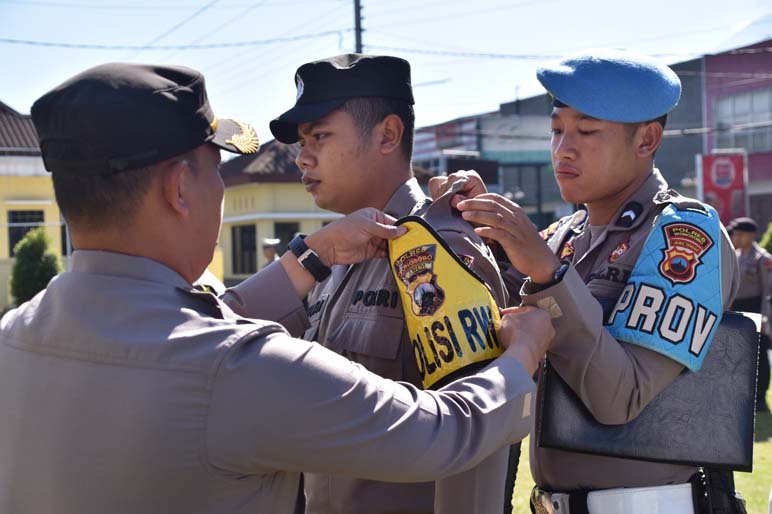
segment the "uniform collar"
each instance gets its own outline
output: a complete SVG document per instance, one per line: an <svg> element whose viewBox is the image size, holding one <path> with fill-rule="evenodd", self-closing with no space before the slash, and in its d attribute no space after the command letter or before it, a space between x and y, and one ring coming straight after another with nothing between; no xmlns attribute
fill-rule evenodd
<svg viewBox="0 0 772 514"><path fill-rule="evenodd" d="M655 204L654 197L660 192L667 190L668 185L658 169L654 168L652 172L640 187L634 192L630 196L612 218L607 229L618 231L629 230L636 227L641 224Z"/></svg>
<svg viewBox="0 0 772 514"><path fill-rule="evenodd" d="M415 209L417 204L425 202L427 198L414 176L402 184L394 193L387 203L383 210L386 213L396 218L400 218L411 214Z"/></svg>
<svg viewBox="0 0 772 514"><path fill-rule="evenodd" d="M106 251L78 250L72 253L72 271L77 272L108 275L116 276L139 280L162 283L188 290L192 286L181 275L165 265L148 258Z"/></svg>

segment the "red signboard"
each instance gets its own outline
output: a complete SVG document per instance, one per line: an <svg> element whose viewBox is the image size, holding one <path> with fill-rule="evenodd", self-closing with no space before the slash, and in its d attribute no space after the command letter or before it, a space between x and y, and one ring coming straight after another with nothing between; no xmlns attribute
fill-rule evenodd
<svg viewBox="0 0 772 514"><path fill-rule="evenodd" d="M747 187L746 154L715 154L715 155L701 155L701 183L702 199L715 208L724 224L737 217L748 215L747 198Z"/></svg>

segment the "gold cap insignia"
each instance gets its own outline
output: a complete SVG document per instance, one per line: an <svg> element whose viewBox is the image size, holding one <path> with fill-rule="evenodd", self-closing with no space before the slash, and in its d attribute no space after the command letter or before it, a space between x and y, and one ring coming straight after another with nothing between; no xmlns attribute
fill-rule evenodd
<svg viewBox="0 0 772 514"><path fill-rule="evenodd" d="M232 120L238 125L242 133L233 135L232 137L225 141L226 144L230 144L238 149L242 154L249 154L256 153L259 148L259 140L252 126L246 123L236 120Z"/></svg>

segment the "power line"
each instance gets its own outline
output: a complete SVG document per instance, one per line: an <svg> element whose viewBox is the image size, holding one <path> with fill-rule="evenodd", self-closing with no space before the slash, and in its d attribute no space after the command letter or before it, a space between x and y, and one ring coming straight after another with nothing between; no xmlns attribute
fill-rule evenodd
<svg viewBox="0 0 772 514"><path fill-rule="evenodd" d="M154 51L161 50L199 50L255 46L317 38L340 33L351 32L353 28L341 28L343 29L331 30L317 33L260 40L251 40L210 44L176 45L157 45L153 46L141 45L109 45L53 42L15 39L7 38L0 38L0 43L35 46L75 49L110 50L150 50Z"/></svg>
<svg viewBox="0 0 772 514"><path fill-rule="evenodd" d="M212 69L219 69L225 64L238 60L237 65L226 68L223 72L218 72L218 79L223 79L223 73L228 77L234 76L238 73L244 73L239 76L238 84L225 92L242 88L251 81L258 80L276 71L293 65L292 60L289 56L308 51L308 47L298 47L288 51L286 47L274 47L273 49L263 52L259 68L254 66L254 61L250 59L242 59L243 55L251 51L247 49L209 67L205 67L207 73L211 73ZM299 27L309 28L323 26L330 19L336 18L348 6L340 5L320 17L316 14L300 22L281 33L276 37L283 37ZM279 66L271 66L280 60ZM263 73L255 77L255 73L259 71ZM243 72L244 68L249 68L247 72ZM341 38L342 32L336 34Z"/></svg>
<svg viewBox="0 0 772 514"><path fill-rule="evenodd" d="M372 49L447 57L477 58L490 59L525 60L554 59L564 55L563 53L557 54L510 54L486 52L438 50L418 48L383 46L385 45L367 45L369 49ZM699 76L723 78L756 79L754 80L772 79L772 73L738 72L706 72L682 70L674 70L676 74L683 76ZM767 52L772 52L772 48L748 49L749 50L764 50ZM756 51L747 53L761 53Z"/></svg>
<svg viewBox="0 0 772 514"><path fill-rule="evenodd" d="M408 41L418 43L425 45L430 45L434 48L439 48L451 51L472 51L465 48L461 48L457 46L450 46L442 42L433 41L429 40L416 38L382 31L378 30L368 29L368 33L378 35L384 36L387 38L402 41ZM377 48L377 45L367 45L372 48Z"/></svg>
<svg viewBox="0 0 772 514"><path fill-rule="evenodd" d="M155 3L133 4L113 4L109 5L102 3L72 2L60 3L56 2L32 0L0 0L0 3L16 5L24 7L48 7L74 9L117 10L184 10L190 9L190 4L170 4L160 5ZM264 5L279 5L281 6L290 5L317 4L319 0L278 0L269 2ZM220 4L219 8L230 8L247 7L252 4L246 3L228 3L226 4Z"/></svg>
<svg viewBox="0 0 772 514"><path fill-rule="evenodd" d="M468 52L456 51L436 50L415 48L395 47L376 45L366 45L370 49L374 49L401 52L441 56L458 57L484 58L497 59L506 59L527 60L538 59L557 58L562 55L556 54L506 54L482 52Z"/></svg>
<svg viewBox="0 0 772 514"><path fill-rule="evenodd" d="M447 78L428 81L414 84L411 85L414 90L416 88L430 86L444 84L452 81L452 78L448 77Z"/></svg>
<svg viewBox="0 0 772 514"><path fill-rule="evenodd" d="M465 16L469 16L491 12L509 8L526 6L532 4L542 4L558 0L526 0L526 1L504 4L491 7L452 14L440 16L436 16L425 18L415 19L405 22L398 22L381 25L377 25L372 28L385 28L395 26L404 26L424 23L427 22L434 22L447 19L453 19Z"/></svg>
<svg viewBox="0 0 772 514"><path fill-rule="evenodd" d="M212 0L200 8L198 10L158 36L145 45L145 47L150 47L156 43L174 32L207 10L220 1L221 0ZM142 49L138 49L126 59L130 59L143 51Z"/></svg>
<svg viewBox="0 0 772 514"><path fill-rule="evenodd" d="M225 69L225 79L220 71L217 79L227 81L229 77L238 77L236 83L225 91L226 94L247 87L268 76L275 75L289 68L294 69L297 65L294 55L307 54L313 49L301 45L288 50L289 46L283 47L276 46L263 54L259 67L255 65L254 61L241 59L237 66ZM306 28L323 26L333 19L339 19L342 13L350 7L342 3L321 16L314 14L310 18L302 20L281 35L290 33L296 28L302 27ZM343 30L338 35L338 49L343 50ZM352 32L352 28L344 32ZM211 69L207 69L207 73L211 73ZM240 51L236 56L241 55ZM310 59L303 59L302 62Z"/></svg>
<svg viewBox="0 0 772 514"><path fill-rule="evenodd" d="M188 43L191 44L195 44L200 42L217 33L228 25L230 25L236 21L240 20L253 10L265 4L267 0L262 0L252 4L244 9L215 28L205 34ZM184 51L185 50L178 50L165 57L167 60L176 55Z"/></svg>

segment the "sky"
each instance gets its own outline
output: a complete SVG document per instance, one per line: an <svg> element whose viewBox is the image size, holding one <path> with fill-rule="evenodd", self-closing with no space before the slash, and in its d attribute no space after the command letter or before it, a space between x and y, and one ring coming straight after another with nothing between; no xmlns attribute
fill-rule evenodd
<svg viewBox="0 0 772 514"><path fill-rule="evenodd" d="M268 122L291 107L295 102L294 71L303 63L354 50L354 0L0 0L0 101L26 115L35 99L71 76L91 66L113 61L181 64L203 71L211 104L217 116L237 118L252 123L262 141L271 139ZM655 56L670 64L717 51L729 42L747 44L772 34L772 2L765 0L651 0L639 3L620 0L424 0L362 0L364 52L400 56L411 62L418 127L498 109L499 104L543 93L534 73L539 63L587 48L602 47L626 48Z"/></svg>

